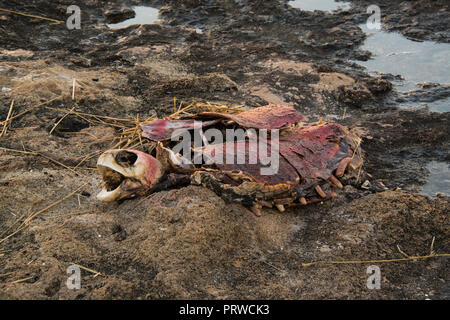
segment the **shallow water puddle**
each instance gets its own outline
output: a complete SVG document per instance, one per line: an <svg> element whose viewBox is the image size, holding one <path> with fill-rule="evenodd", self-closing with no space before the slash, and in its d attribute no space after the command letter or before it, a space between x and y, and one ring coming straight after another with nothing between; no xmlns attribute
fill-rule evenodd
<svg viewBox="0 0 450 320"><path fill-rule="evenodd" d="M361 48L372 52L372 58L367 61L358 61L358 63L366 67L369 71L376 72L389 73L395 75L400 75L405 79L393 82L399 91L406 91L417 88L417 83L430 82L445 84L450 83L450 44L446 43L437 43L430 41L418 42L410 40L399 33L380 30L371 30L364 24L359 26L368 36ZM431 110L441 112L450 111L450 99L448 98L443 100L427 103ZM406 105L412 105L410 102Z"/></svg>
<svg viewBox="0 0 450 320"><path fill-rule="evenodd" d="M430 172L427 183L422 187L422 192L420 193L430 196L435 197L437 192L444 193L450 196L450 165L444 162L432 161L427 166L427 168Z"/></svg>
<svg viewBox="0 0 450 320"><path fill-rule="evenodd" d="M346 2L337 2L333 0L294 0L287 3L295 8L298 8L302 10L309 11L319 10L322 11L333 11L339 9L345 10L351 7L350 3Z"/></svg>
<svg viewBox="0 0 450 320"><path fill-rule="evenodd" d="M392 81L398 91L406 92L418 88L418 83L431 82L443 84L450 84L450 44L444 43L436 43L432 41L417 42L408 39L401 34L396 32L387 32L383 30L371 30L364 24L359 26L368 36L361 48L372 52L372 58L367 61L358 61L358 63L364 66L372 73L376 72L389 73L395 75L401 75L404 80ZM437 193L442 193L450 195L450 172L449 165L444 162L431 161L426 167L430 172L427 182L422 188L422 194L435 197ZM450 98L446 98L430 102L425 102L431 111L440 112L446 112L450 111ZM422 102L411 102L409 101L399 106L416 106L424 103Z"/></svg>
<svg viewBox="0 0 450 320"><path fill-rule="evenodd" d="M368 61L358 61L358 63L366 67L371 74L382 73L388 73L395 76L400 75L404 80L393 81L398 91L405 92L418 88L418 84L426 82L430 82L442 84L450 84L450 44L446 43L436 43L432 41L417 42L408 39L401 34L396 32L387 32L383 30L371 30L367 28L366 23L359 26L368 36L361 48L363 50L371 51L373 55ZM287 3L293 7L309 11L319 10L330 12L334 10L341 9L345 10L351 8L350 2L337 2L333 0L294 0ZM417 106L423 104L427 104L430 110L438 112L446 112L450 111L450 98L444 98L431 102L416 101L416 102L409 101L400 106Z"/></svg>
<svg viewBox="0 0 450 320"><path fill-rule="evenodd" d="M135 11L136 14L135 17L119 23L112 24L108 24L109 27L114 28L118 28L136 24L151 24L157 21L158 21L158 17L159 11L158 9L152 7L142 6L135 6L131 8Z"/></svg>

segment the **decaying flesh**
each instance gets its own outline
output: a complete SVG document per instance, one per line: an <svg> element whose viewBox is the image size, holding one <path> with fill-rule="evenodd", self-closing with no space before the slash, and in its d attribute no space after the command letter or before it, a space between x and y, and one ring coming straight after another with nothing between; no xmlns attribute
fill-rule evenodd
<svg viewBox="0 0 450 320"><path fill-rule="evenodd" d="M208 187L227 200L239 202L251 208L258 216L262 207L274 207L283 212L288 206L309 204L330 199L336 195L335 191L344 186L339 179L345 175L355 175L362 164L360 145L360 138L346 127L335 123L325 123L303 124L304 118L292 106L270 105L235 114L213 113L215 112L200 113L188 119L159 119L142 126L142 136L158 144L154 156L135 150L109 150L98 159L98 167L105 183L103 191L98 196L101 201L112 201L132 197L159 189L177 185L177 178L184 182L188 176L191 183ZM174 143L170 139L173 132L178 129L186 130L192 134L195 130L212 127L222 130L226 128L263 129L280 129L279 143L275 146L271 145L271 136L267 135L267 155L276 147L279 154L279 168L275 175L261 175L262 163L250 164L250 152L259 152L255 141L248 139L234 142L235 158L240 154L246 161L242 164L224 162L195 165L180 155L175 154L170 150ZM200 148L193 149L197 155L211 155L225 159L227 151L226 144L208 144ZM201 121L201 128L193 128L196 120Z"/></svg>

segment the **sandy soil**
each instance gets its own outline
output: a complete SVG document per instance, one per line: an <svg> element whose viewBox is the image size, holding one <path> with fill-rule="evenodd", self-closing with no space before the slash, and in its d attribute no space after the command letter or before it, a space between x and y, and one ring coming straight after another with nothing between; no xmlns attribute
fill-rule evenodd
<svg viewBox="0 0 450 320"><path fill-rule="evenodd" d="M425 167L431 160L450 162L450 113L432 113L425 109L398 110L396 102L400 94L393 89L388 77L373 78L349 59L368 56L357 47L366 37L358 25L366 17L365 10L368 1L354 1L356 7L347 12L333 14L300 11L287 6L285 1L123 1L118 4L89 0L82 5L82 30L68 30L64 24L52 25L47 21L0 11L0 120L6 119L13 99L13 119L0 140L0 285L0 299L238 299L242 298L283 299L449 299L449 258L437 257L421 260L383 263L325 264L303 265L316 261L392 259L429 255L431 243L436 254L450 253L449 223L450 201L448 197L431 198L417 194L429 173ZM174 96L179 102L212 102L233 105L259 106L269 103L291 103L312 121L321 118L361 130L366 158L364 168L372 176L365 185L346 186L335 201L288 210L284 214L264 208L263 217L257 218L241 205L226 203L208 189L193 186L159 192L149 197L110 204L99 203L95 198L101 179L95 170L96 156L117 143L122 122L104 118L95 118L86 114L131 119L172 114ZM380 1L391 13L383 20L389 29L400 29L407 37L449 42L449 14L447 1L435 1L425 5L420 0L398 3ZM129 7L138 3L161 7L161 23L112 29L106 26L108 13L115 10L129 16ZM70 1L35 0L26 2L0 0L0 8L63 20ZM81 290L69 290L66 285L68 267L77 264L98 273L83 270ZM374 264L381 268L381 290L368 290L366 268ZM439 92L425 88L407 98L432 100ZM77 82L74 100L71 95L74 77ZM65 116L71 108L78 113Z"/></svg>

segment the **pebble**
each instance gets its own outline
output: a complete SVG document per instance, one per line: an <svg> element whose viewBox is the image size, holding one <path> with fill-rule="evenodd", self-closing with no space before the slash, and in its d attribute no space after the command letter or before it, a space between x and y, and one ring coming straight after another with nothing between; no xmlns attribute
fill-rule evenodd
<svg viewBox="0 0 450 320"><path fill-rule="evenodd" d="M333 250L327 245L322 245L324 246L320 247L319 251L323 253L330 252Z"/></svg>

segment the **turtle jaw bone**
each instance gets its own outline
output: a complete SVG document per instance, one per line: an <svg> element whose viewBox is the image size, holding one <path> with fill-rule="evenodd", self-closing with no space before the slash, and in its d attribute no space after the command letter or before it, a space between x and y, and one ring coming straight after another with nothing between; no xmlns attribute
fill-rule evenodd
<svg viewBox="0 0 450 320"><path fill-rule="evenodd" d="M158 183L165 172L160 162L150 155L136 150L128 149L113 149L105 152L100 156L97 162L97 167L104 181L102 190L97 196L98 199L105 202L117 201L122 199L131 198L144 193Z"/></svg>

